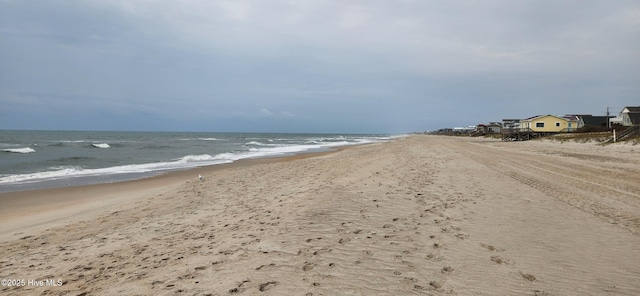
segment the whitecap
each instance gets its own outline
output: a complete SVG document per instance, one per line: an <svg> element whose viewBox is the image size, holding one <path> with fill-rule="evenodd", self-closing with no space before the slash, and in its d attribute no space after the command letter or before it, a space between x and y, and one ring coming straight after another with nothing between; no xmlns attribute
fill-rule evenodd
<svg viewBox="0 0 640 296"><path fill-rule="evenodd" d="M214 157L208 154L204 154L200 155L188 155L174 160L177 162L180 163L188 163L202 161L209 161L214 160Z"/></svg>
<svg viewBox="0 0 640 296"><path fill-rule="evenodd" d="M283 144L269 143L267 139L247 139L243 142L251 141L240 150L212 155L206 154L199 154L187 155L162 162L123 165L103 168L59 167L51 167L49 171L18 175L6 175L0 176L0 184L25 183L79 177L99 176L123 174L133 174L191 168L201 166L228 163L241 159L279 156L309 151L330 149L334 147L387 141L396 137L382 136L364 136L362 137L343 137L344 139L337 137L323 139L313 138L305 138L295 143ZM27 153L36 152L31 148L27 147L23 148L12 147L4 150L8 152ZM98 147L103 144L103 147L110 147L107 143L96 143L89 147Z"/></svg>
<svg viewBox="0 0 640 296"><path fill-rule="evenodd" d="M32 153L36 152L35 150L29 147L26 147L22 148L11 148L2 150L5 152L18 153L24 154L28 153Z"/></svg>
<svg viewBox="0 0 640 296"><path fill-rule="evenodd" d="M109 144L105 143L101 143L97 144L92 144L93 147L100 148L110 148L111 146Z"/></svg>
<svg viewBox="0 0 640 296"><path fill-rule="evenodd" d="M88 141L83 140L62 140L59 142L64 143L84 143Z"/></svg>
<svg viewBox="0 0 640 296"><path fill-rule="evenodd" d="M30 182L34 182L39 180L50 179L57 179L61 178L75 175L82 171L82 169L78 167L58 167L51 171L24 174L10 175L0 178L0 184L7 183Z"/></svg>
<svg viewBox="0 0 640 296"><path fill-rule="evenodd" d="M141 173L179 169L183 169L200 166L227 163L232 162L241 158L237 155L233 153L223 153L213 156L207 154L197 155L189 155L167 162L147 163L126 165L102 168L88 169L80 167L52 167L50 171L5 176L0 178L0 184L21 183L26 183L47 180L54 180L73 177L80 177L99 176L123 174L134 173Z"/></svg>
<svg viewBox="0 0 640 296"><path fill-rule="evenodd" d="M262 146L266 146L268 145L260 142L255 141L251 141L245 144L246 145Z"/></svg>

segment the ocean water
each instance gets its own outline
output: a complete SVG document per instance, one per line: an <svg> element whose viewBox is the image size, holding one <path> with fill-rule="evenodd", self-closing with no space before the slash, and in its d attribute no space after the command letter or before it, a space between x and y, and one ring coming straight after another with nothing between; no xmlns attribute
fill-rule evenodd
<svg viewBox="0 0 640 296"><path fill-rule="evenodd" d="M169 171L233 162L239 159L281 156L300 153L322 151L342 146L388 141L401 135L300 134L232 133L143 132L102 132L80 131L10 131L0 131L0 192L5 192L114 182L149 177Z"/></svg>

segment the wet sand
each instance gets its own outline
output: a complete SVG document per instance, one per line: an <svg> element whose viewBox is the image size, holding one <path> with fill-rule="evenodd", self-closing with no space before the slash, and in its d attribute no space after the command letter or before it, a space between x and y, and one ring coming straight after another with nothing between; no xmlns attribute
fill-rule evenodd
<svg viewBox="0 0 640 296"><path fill-rule="evenodd" d="M36 280L23 287L0 287L0 294L89 295L135 294L140 295L601 295L640 295L640 150L639 146L538 142L505 143L488 139L429 136L413 136L388 143L350 147L337 152L274 160L260 160L197 169L139 181L18 193L0 194L0 252L0 279ZM61 280L62 286L34 286L45 279Z"/></svg>

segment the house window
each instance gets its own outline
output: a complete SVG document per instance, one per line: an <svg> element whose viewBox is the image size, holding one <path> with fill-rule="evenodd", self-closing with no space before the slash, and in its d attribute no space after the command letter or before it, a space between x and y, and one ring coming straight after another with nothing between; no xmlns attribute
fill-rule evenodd
<svg viewBox="0 0 640 296"><path fill-rule="evenodd" d="M538 122L537 124L536 122L536 127L539 128L544 128L544 122Z"/></svg>
<svg viewBox="0 0 640 296"><path fill-rule="evenodd" d="M560 127L560 122L556 122L555 125L556 127Z"/></svg>

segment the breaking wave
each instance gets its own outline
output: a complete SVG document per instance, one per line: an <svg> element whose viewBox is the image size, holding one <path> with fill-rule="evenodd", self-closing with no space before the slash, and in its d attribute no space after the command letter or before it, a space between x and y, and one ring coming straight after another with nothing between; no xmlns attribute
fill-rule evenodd
<svg viewBox="0 0 640 296"><path fill-rule="evenodd" d="M68 166L49 166L35 172L7 175L0 175L0 184L22 184L56 180L63 180L81 177L107 177L119 175L125 178L130 175L134 178L147 176L169 171L234 162L241 159L254 158L275 157L307 152L328 150L334 147L388 141L394 137L379 137L373 136L359 137L327 136L316 136L310 137L288 138L245 138L223 151L208 148L218 154L207 154L207 149L200 148L191 153L185 151L185 155L177 158L166 158L158 160L151 158L146 163L134 164L124 164L108 167L96 167L95 158L87 156L65 156L48 162L51 164L62 164ZM32 153L36 151L32 148L26 147L22 148L12 147L1 151L17 153ZM82 147L108 148L112 146L105 142L87 142ZM170 150L173 146L171 142L153 143L154 148L159 147ZM194 138L198 141L232 141L219 138ZM116 142L113 147L119 147Z"/></svg>
<svg viewBox="0 0 640 296"><path fill-rule="evenodd" d="M29 147L25 147L23 148L12 148L2 150L5 152L15 153L19 153L24 154L37 152L35 150Z"/></svg>
<svg viewBox="0 0 640 296"><path fill-rule="evenodd" d="M233 161L224 157L216 157L205 154L206 155L189 155L167 162L163 162L140 164L135 164L93 169L86 169L79 166L59 168L49 171L33 173L12 175L0 178L0 184L38 182L38 181L62 179L73 177L101 176L110 175L138 173L145 173L157 171L164 171L189 168L198 166L224 163Z"/></svg>

